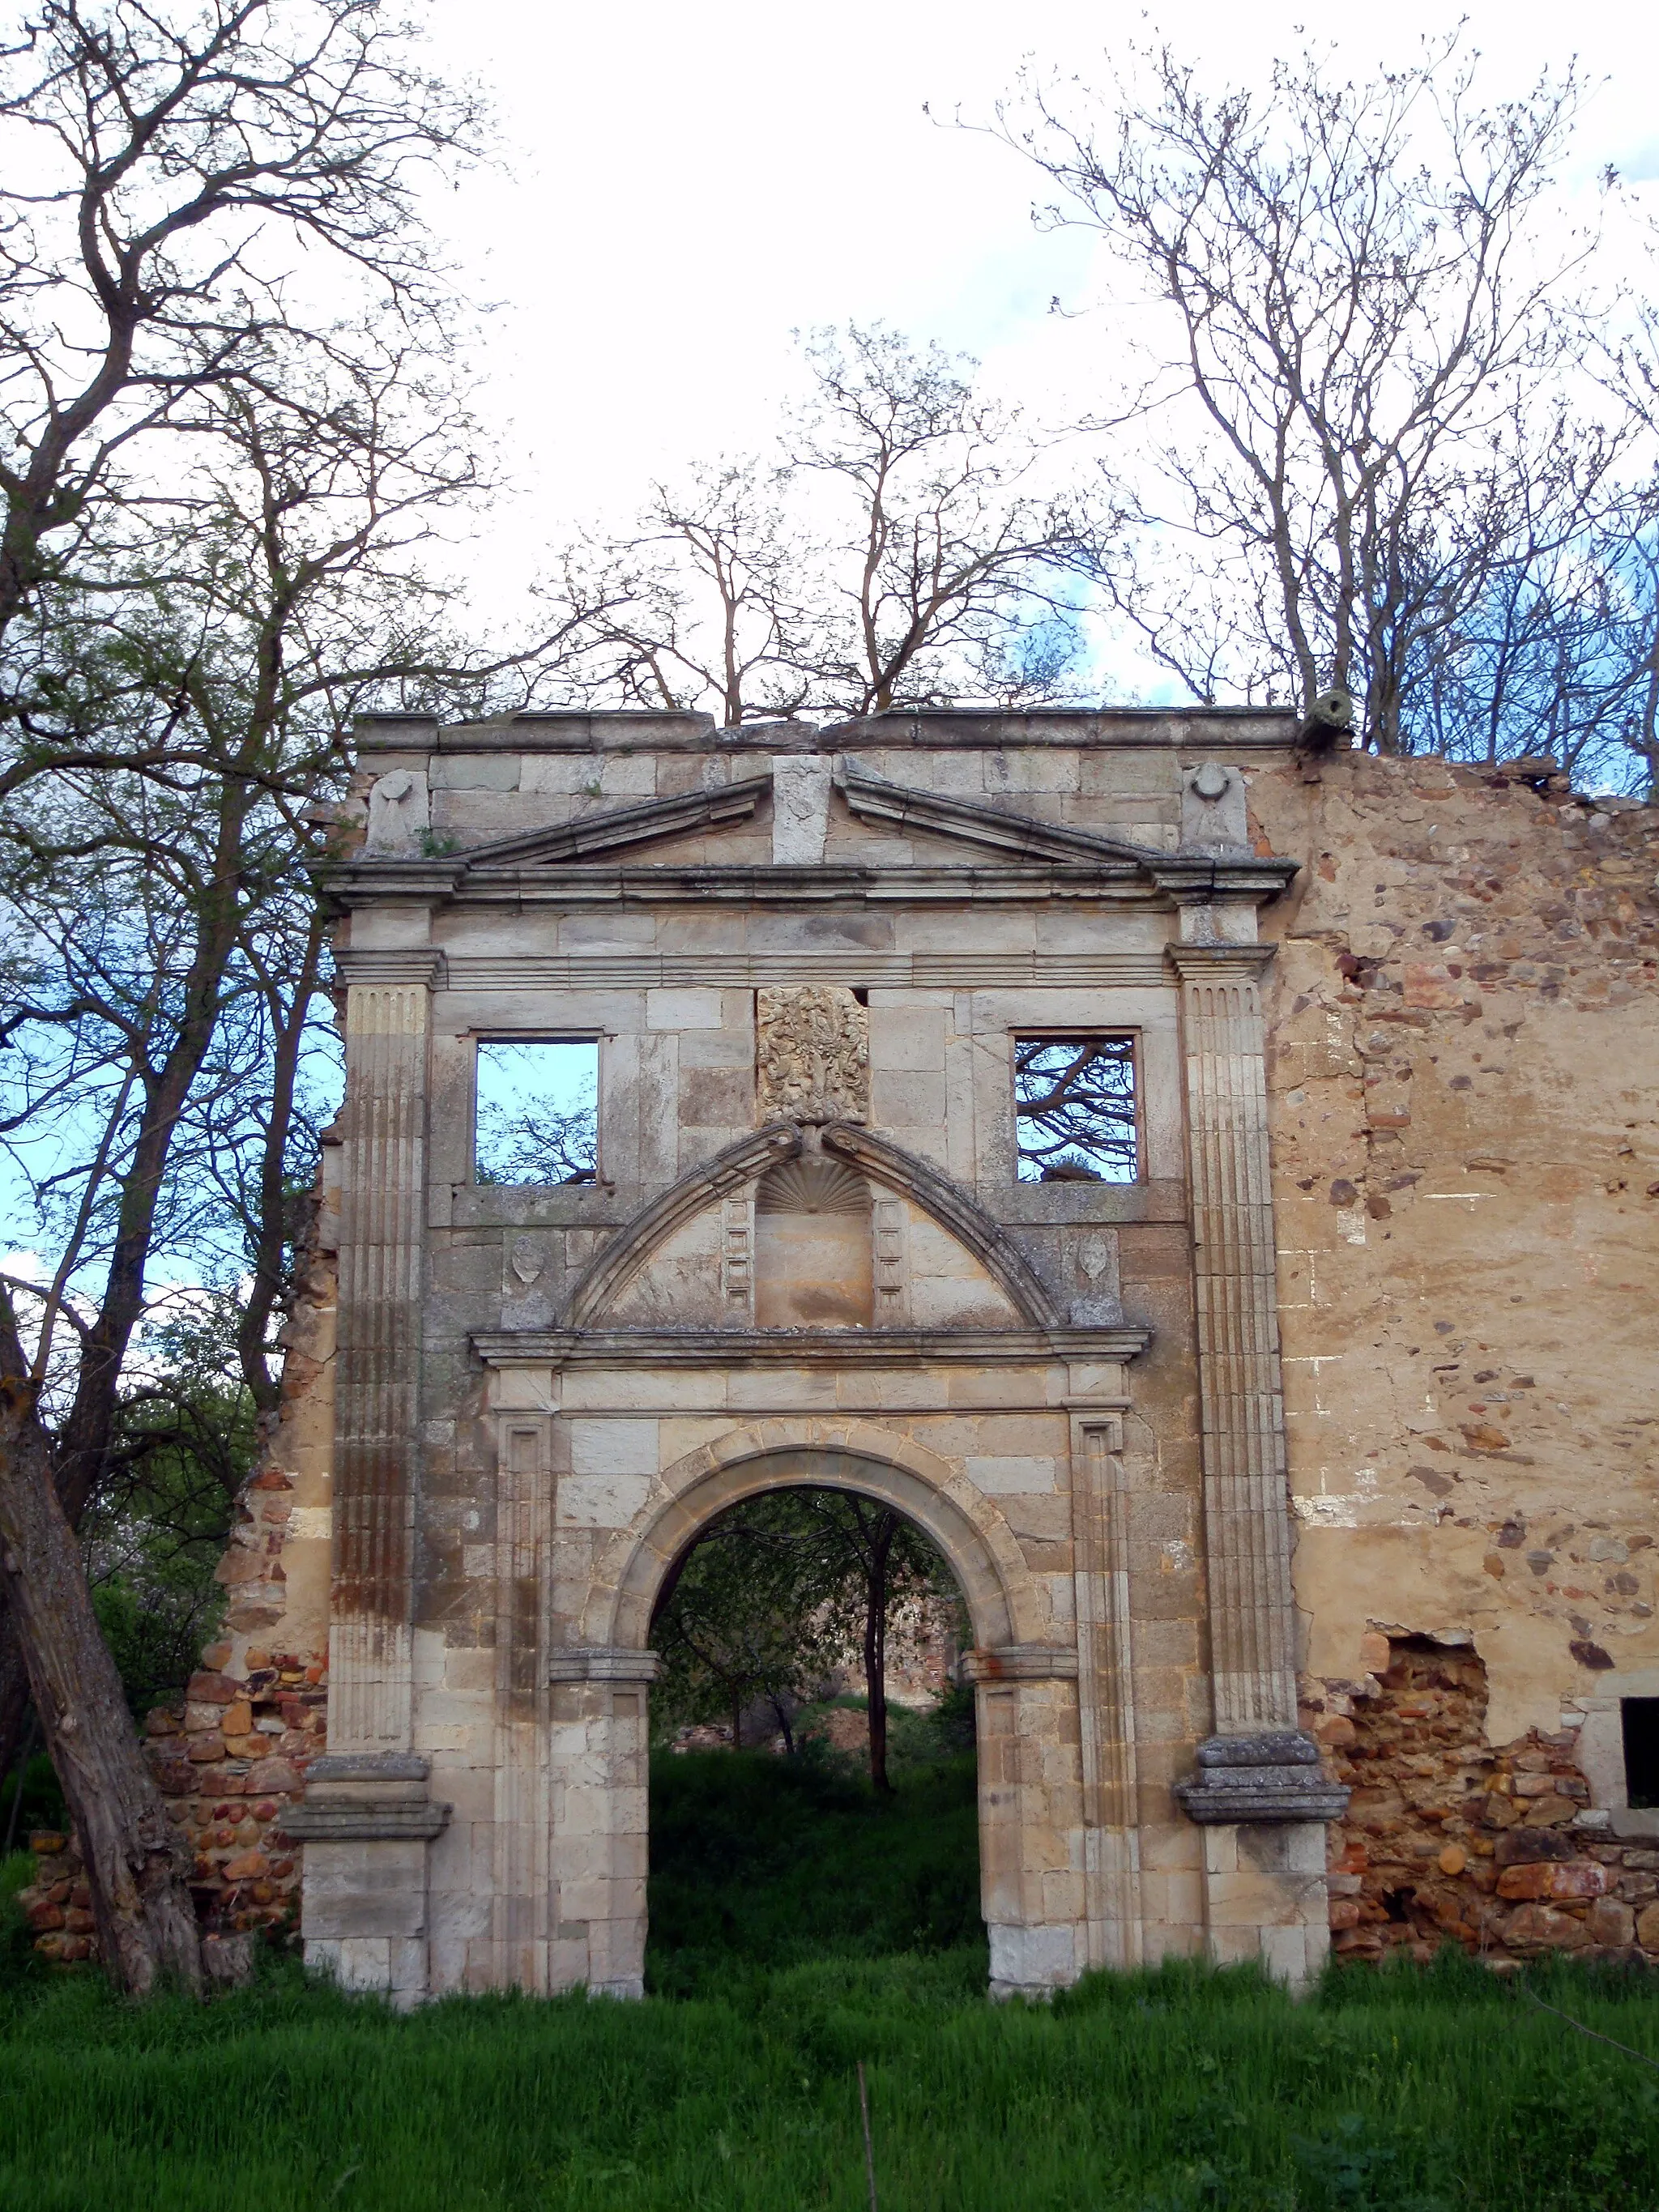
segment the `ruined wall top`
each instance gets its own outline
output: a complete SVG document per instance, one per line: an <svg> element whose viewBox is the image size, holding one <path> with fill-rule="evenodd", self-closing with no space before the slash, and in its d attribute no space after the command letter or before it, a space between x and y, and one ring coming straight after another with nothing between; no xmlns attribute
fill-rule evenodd
<svg viewBox="0 0 1659 2212"><path fill-rule="evenodd" d="M793 719L758 721L721 729L708 714L647 710L526 713L452 725L416 714L372 714L357 718L353 738L360 757L416 753L676 751L714 753L834 753L862 744L927 750L1056 746L1281 750L1294 744L1300 717L1291 708L1115 707L1008 711L994 708L902 708L821 726Z"/></svg>

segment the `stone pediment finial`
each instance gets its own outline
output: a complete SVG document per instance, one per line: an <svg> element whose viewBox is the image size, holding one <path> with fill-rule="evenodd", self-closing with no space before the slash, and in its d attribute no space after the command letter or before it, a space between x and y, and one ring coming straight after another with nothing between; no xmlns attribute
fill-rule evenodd
<svg viewBox="0 0 1659 2212"><path fill-rule="evenodd" d="M836 986L762 987L757 994L757 1119L763 1124L780 1121L806 1126L842 1121L862 1125L869 1121L868 1013L848 987Z"/></svg>

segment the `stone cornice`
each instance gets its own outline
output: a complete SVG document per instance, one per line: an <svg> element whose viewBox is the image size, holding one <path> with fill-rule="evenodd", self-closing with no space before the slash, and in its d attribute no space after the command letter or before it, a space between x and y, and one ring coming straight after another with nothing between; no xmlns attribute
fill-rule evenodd
<svg viewBox="0 0 1659 2212"><path fill-rule="evenodd" d="M1055 1360L1127 1361L1139 1355L1152 1340L1151 1329L1059 1328L1020 1329L764 1330L659 1328L477 1332L470 1339L475 1354L489 1368L529 1365L606 1369L798 1365L855 1369L924 1364L1011 1366Z"/></svg>
<svg viewBox="0 0 1659 2212"><path fill-rule="evenodd" d="M898 708L832 726L774 720L718 730L708 714L637 709L527 712L478 722L441 723L437 717L397 714L362 714L354 722L353 742L359 754L431 752L445 755L499 752L592 754L598 751L675 751L725 757L748 752L835 753L850 744L928 750L1097 746L1170 750L1200 757L1214 750L1289 753L1295 744L1302 715L1294 708L1213 706L1184 708L1125 706L1010 710L996 708Z"/></svg>
<svg viewBox="0 0 1659 2212"><path fill-rule="evenodd" d="M556 864L468 867L462 854L422 860L361 861L319 873L324 893L337 910L383 902L520 908L737 904L774 909L847 905L978 905L1085 900L1165 910L1215 897L1268 901L1280 894L1299 865L1289 860L1236 860L1173 854L1146 868L1121 860L865 866L670 865L625 867Z"/></svg>

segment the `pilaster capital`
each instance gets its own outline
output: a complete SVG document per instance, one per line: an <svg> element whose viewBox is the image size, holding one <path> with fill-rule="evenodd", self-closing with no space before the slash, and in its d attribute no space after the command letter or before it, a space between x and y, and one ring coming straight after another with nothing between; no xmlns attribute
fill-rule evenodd
<svg viewBox="0 0 1659 2212"><path fill-rule="evenodd" d="M1182 982L1258 981L1276 956L1277 945L1271 942L1234 945L1202 945L1172 942L1164 946L1164 958Z"/></svg>
<svg viewBox="0 0 1659 2212"><path fill-rule="evenodd" d="M1008 1645L991 1650L972 1649L962 1654L957 1668L961 1680L970 1685L1023 1682L1051 1680L1076 1680L1079 1672L1077 1650L1026 1644Z"/></svg>
<svg viewBox="0 0 1659 2212"><path fill-rule="evenodd" d="M386 948L343 948L336 950L334 963L337 980L349 987L423 986L429 989L441 988L447 980L445 952L434 947Z"/></svg>
<svg viewBox="0 0 1659 2212"><path fill-rule="evenodd" d="M659 1677L663 1665L659 1654L631 1647L568 1647L553 1651L547 1659L547 1681L551 1685L585 1682L602 1683L619 1687L646 1688Z"/></svg>

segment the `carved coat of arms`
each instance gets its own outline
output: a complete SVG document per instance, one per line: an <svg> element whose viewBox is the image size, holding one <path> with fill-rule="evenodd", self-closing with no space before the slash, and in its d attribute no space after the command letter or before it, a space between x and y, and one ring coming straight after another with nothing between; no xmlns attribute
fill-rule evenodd
<svg viewBox="0 0 1659 2212"><path fill-rule="evenodd" d="M799 1123L867 1122L869 1112L867 1012L846 986L763 987L757 993L757 1115L762 1122L781 1120Z"/></svg>

